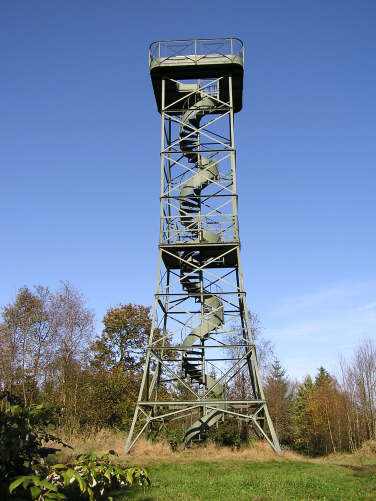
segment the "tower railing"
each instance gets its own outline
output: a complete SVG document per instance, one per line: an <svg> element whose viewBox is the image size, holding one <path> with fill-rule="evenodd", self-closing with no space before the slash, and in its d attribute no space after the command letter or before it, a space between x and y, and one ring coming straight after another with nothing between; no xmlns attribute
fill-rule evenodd
<svg viewBox="0 0 376 501"><path fill-rule="evenodd" d="M149 67L151 68L157 65L174 63L178 60L180 64L199 63L203 63L218 59L218 56L231 59L236 58L237 61L244 65L244 49L242 41L237 38L218 38L214 39L169 40L157 41L152 43L149 48Z"/></svg>

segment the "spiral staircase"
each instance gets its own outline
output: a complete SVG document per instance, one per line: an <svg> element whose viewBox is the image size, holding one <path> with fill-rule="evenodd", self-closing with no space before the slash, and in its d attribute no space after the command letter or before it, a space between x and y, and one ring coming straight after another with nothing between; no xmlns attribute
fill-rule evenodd
<svg viewBox="0 0 376 501"><path fill-rule="evenodd" d="M179 141L181 152L198 171L186 181L180 193L180 201L179 214L181 223L187 230L193 241L216 243L220 241L220 235L205 229L201 228L201 209L200 196L202 191L218 178L218 167L217 163L198 153L198 131L201 119L215 108L213 100L208 96L202 96L198 93L196 103L192 106L182 115L180 128ZM204 289L200 269L203 263L199 251L193 250L183 252L180 270L180 281L183 289L201 305L203 311L201 323L189 333L183 341L183 345L186 349L182 364L184 375L205 388L208 398L225 400L225 390L222 384L216 382L214 378L206 374L203 360L204 352L197 344L208 338L209 334L224 323L223 303L217 298ZM208 429L216 423L222 416L221 410L211 410L204 413L202 417L191 425L185 433L184 442L187 446L191 441L198 441L204 437ZM215 408L224 409L223 404L217 404Z"/></svg>

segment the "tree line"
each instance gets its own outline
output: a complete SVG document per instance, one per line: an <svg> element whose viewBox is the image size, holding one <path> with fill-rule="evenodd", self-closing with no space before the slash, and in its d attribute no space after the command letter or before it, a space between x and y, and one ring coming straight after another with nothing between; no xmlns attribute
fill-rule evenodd
<svg viewBox="0 0 376 501"><path fill-rule="evenodd" d="M64 281L55 292L46 287L37 286L32 289L27 287L20 288L15 300L2 308L2 319L0 325L0 388L22 398L25 407L30 407L33 403L40 402L56 407L60 413L60 424L69 429L74 430L86 427L111 427L126 428L129 424L137 394L144 356L144 350L151 324L150 308L138 305L128 304L109 308L103 320L104 328L100 337L96 335L94 312L87 305L86 299L74 286Z"/></svg>
<svg viewBox="0 0 376 501"><path fill-rule="evenodd" d="M109 307L103 319L104 327L100 335L96 334L94 313L88 306L85 298L70 282L62 282L56 290L41 286L19 288L15 300L2 307L0 326L0 389L19 396L27 409L36 403L42 403L55 409L59 416L60 424L68 430L98 429L104 427L129 430L141 378L147 341L151 326L150 307L130 303ZM318 455L344 451L354 451L366 441L376 439L376 346L372 340L363 340L350 361L341 360L339 376L330 375L323 367L319 368L315 378L308 376L301 382L292 381L274 354L271 343L262 336L259 320L256 315L251 315L252 327L259 358L266 397L273 422L282 445L310 455ZM229 388L233 396L246 399L249 388L247 372L239 372ZM231 433L238 433L241 440L249 440L249 433L241 422L232 425ZM179 395L179 389L165 388Z"/></svg>
<svg viewBox="0 0 376 501"><path fill-rule="evenodd" d="M292 447L296 450L313 456L339 452L355 452L364 442L376 440L376 418L375 414L376 396L376 345L371 339L364 339L356 350L351 361L347 362L342 360L338 378L331 374L323 367L319 368L314 379L307 375L303 382L292 382L287 376L279 361L275 360L269 373L266 377L265 392L271 414L273 417L277 432L282 444Z"/></svg>

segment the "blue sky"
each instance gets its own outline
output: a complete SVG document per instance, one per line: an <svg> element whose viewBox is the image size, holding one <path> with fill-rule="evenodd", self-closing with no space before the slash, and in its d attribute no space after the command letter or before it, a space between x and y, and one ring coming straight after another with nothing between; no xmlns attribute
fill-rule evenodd
<svg viewBox="0 0 376 501"><path fill-rule="evenodd" d="M236 135L240 225L243 265L249 305L260 316L265 335L274 342L278 356L292 377L301 377L322 365L333 372L337 368L339 352L348 357L363 337L376 335L375 205L376 41L376 5L375 1L322 0L179 2L73 1L3 2L0 7L0 80L1 258L0 305L13 299L19 286L39 284L57 287L59 280L69 280L83 292L100 321L108 306L123 302L152 304L156 278L159 201L159 145L160 123L149 79L147 53L149 42L160 39L237 36L245 42L244 108L236 117Z"/></svg>

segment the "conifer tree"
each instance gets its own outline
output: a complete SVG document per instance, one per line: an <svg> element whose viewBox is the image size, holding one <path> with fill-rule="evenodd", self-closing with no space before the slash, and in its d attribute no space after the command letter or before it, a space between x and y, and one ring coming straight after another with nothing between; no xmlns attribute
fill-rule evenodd
<svg viewBox="0 0 376 501"><path fill-rule="evenodd" d="M313 383L311 378L308 374L303 383L298 386L297 394L294 402L293 413L295 424L295 431L294 448L304 453L311 454L311 449L312 415L309 405L310 401L310 396L313 390Z"/></svg>
<svg viewBox="0 0 376 501"><path fill-rule="evenodd" d="M293 394L291 384L286 376L286 372L282 367L279 360L275 359L272 365L271 374L266 378L265 393L268 402L268 406L277 434L282 445L287 445L291 443L293 439L293 435L294 425L292 413L293 403Z"/></svg>

